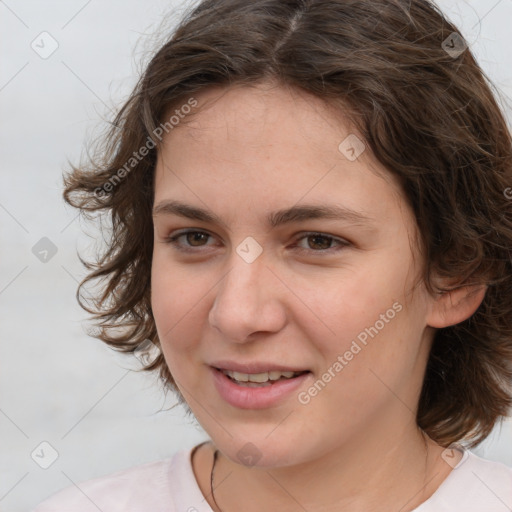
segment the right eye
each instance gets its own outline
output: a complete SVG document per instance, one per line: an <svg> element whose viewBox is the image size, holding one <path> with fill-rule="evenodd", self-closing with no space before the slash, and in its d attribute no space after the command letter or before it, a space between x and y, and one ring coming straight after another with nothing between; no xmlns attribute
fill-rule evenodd
<svg viewBox="0 0 512 512"><path fill-rule="evenodd" d="M184 252L196 252L193 247L201 247L207 245L200 242L207 240L211 235L203 231L191 230L186 230L173 235L166 237L166 243L173 245L177 249ZM182 237L186 241L186 245L179 241Z"/></svg>

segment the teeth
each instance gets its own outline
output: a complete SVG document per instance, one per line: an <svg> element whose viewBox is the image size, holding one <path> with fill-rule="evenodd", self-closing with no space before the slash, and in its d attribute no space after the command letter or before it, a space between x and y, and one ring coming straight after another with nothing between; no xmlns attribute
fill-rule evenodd
<svg viewBox="0 0 512 512"><path fill-rule="evenodd" d="M283 377L287 378L291 378L301 373L302 372L280 371L276 371L266 372L255 374L246 374L233 371L225 370L221 370L224 374L239 382L243 382L264 383L270 380L275 381Z"/></svg>

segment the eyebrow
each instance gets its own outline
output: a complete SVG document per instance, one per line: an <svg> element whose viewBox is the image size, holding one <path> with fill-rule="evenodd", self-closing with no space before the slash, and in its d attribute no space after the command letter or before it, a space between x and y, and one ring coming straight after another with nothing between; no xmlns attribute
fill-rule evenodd
<svg viewBox="0 0 512 512"><path fill-rule="evenodd" d="M342 220L350 222L357 225L371 225L374 219L354 210L345 207L333 205L323 205L305 204L275 211L268 214L266 220L268 225L272 228L282 225L297 222L302 222L314 219L321 219ZM229 230L226 224L219 216L208 210L198 207L193 206L174 200L164 200L157 204L153 210L153 216L164 214L169 215L175 215L194 220L217 224Z"/></svg>

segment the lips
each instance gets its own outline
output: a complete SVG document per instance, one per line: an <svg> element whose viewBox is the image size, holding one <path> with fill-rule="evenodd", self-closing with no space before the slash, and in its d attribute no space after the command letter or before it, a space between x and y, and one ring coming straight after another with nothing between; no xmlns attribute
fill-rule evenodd
<svg viewBox="0 0 512 512"><path fill-rule="evenodd" d="M301 373L310 371L309 369L299 366L290 366L269 362L249 362L245 363L227 360L220 360L210 363L210 366L218 370L227 370L247 374L255 374L269 372L273 371Z"/></svg>
<svg viewBox="0 0 512 512"><path fill-rule="evenodd" d="M257 383L273 383L283 378L287 379L294 378L308 372L288 372L276 371L266 372L255 374L248 374L236 372L228 370L219 370L229 378L233 380L238 383L246 382Z"/></svg>
<svg viewBox="0 0 512 512"><path fill-rule="evenodd" d="M230 378L221 371L212 366L210 369L214 385L221 398L227 403L234 407L241 409L262 409L277 406L288 400L312 379L312 373L308 371L296 377L287 379L285 378L272 382L263 383L259 384L255 383L238 383ZM248 366L242 366L244 369Z"/></svg>

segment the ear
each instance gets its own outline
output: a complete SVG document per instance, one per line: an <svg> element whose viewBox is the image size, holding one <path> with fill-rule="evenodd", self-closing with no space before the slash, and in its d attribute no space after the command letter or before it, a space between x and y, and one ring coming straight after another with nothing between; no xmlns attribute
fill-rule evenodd
<svg viewBox="0 0 512 512"><path fill-rule="evenodd" d="M432 306L427 318L427 324L432 327L437 328L442 328L458 324L471 317L483 301L487 289L487 285L474 285L470 286L462 286L446 292L437 295L432 298Z"/></svg>

